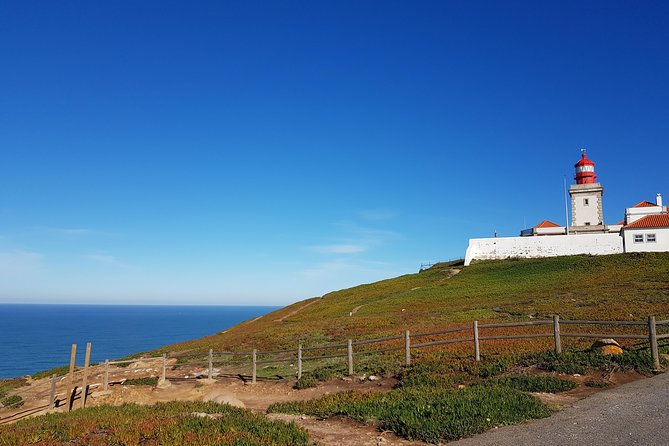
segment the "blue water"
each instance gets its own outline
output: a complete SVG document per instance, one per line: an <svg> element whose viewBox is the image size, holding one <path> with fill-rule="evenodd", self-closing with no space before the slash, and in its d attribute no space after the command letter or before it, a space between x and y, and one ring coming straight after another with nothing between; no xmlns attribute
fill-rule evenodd
<svg viewBox="0 0 669 446"><path fill-rule="evenodd" d="M259 306L142 306L88 305L36 305L0 304L0 378L15 377L69 364L71 344L77 343L77 364L83 365L86 343L92 342L91 361L98 362L111 359L217 333L241 322L270 312L281 307Z"/></svg>

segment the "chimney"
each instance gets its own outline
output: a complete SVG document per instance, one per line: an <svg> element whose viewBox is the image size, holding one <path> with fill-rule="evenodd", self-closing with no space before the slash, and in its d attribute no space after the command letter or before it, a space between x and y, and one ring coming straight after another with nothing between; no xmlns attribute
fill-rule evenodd
<svg viewBox="0 0 669 446"><path fill-rule="evenodd" d="M660 193L657 193L656 198L656 204L657 206L661 206L663 205L662 201L662 197Z"/></svg>

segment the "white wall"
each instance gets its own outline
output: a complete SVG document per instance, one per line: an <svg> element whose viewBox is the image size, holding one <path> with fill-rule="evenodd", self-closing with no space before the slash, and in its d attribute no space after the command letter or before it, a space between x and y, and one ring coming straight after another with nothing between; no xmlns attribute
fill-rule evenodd
<svg viewBox="0 0 669 446"><path fill-rule="evenodd" d="M623 232L625 247L625 252L665 252L669 251L669 228L640 228L636 229L625 229ZM647 242L647 234L655 234L656 242ZM643 242L634 242L634 234L643 236Z"/></svg>
<svg viewBox="0 0 669 446"><path fill-rule="evenodd" d="M566 231L564 225L559 227L535 228L534 228L537 235L560 235L565 234Z"/></svg>
<svg viewBox="0 0 669 446"><path fill-rule="evenodd" d="M487 260L511 258L522 258L545 257L586 254L601 255L623 253L623 239L618 233L601 233L599 234L561 235L534 237L506 237L470 239L465 258L465 266L469 265L472 260Z"/></svg>
<svg viewBox="0 0 669 446"><path fill-rule="evenodd" d="M646 206L648 207L630 208L626 208L626 224L632 223L647 215L656 214L660 214L666 212L666 209L662 206Z"/></svg>

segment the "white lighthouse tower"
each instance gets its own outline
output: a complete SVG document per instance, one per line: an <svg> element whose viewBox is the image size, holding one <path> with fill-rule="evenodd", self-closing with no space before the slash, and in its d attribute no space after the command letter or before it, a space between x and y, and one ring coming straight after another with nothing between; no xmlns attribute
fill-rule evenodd
<svg viewBox="0 0 669 446"><path fill-rule="evenodd" d="M569 186L569 193L571 197L572 223L569 232L573 234L586 233L607 232L608 228L604 225L602 200L603 192L603 188L600 183L596 183L595 163L587 158L585 149L582 149L582 157L575 165L575 176L576 184Z"/></svg>

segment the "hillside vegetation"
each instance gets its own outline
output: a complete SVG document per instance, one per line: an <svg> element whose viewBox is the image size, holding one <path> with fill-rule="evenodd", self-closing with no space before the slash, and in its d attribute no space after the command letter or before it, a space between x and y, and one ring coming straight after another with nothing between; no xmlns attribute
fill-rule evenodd
<svg viewBox="0 0 669 446"><path fill-rule="evenodd" d="M464 269L459 263L441 263L421 272L326 294L322 297L302 301L208 337L166 347L150 353L187 352L176 360L187 365L189 357L204 363L207 351L295 348L298 343L313 346L396 335L407 329L415 334L469 324L473 321L518 321L549 318L556 313L564 319L641 320L650 315L669 320L669 253L603 256L577 256L541 259L480 262ZM591 339L578 346L575 338L565 338L563 353L551 351L551 338L533 338L520 341L505 339L483 344L480 362L473 359L471 343L418 349L413 343L411 366L405 366L401 352L356 355L356 378L349 377L344 359L318 358L294 385L295 390L315 386L336 376L342 377L341 383L376 379L382 374L395 380L396 385L386 392L350 391L323 394L314 400L276 401L267 411L327 418L348 418L409 439L437 443L474 435L489 429L551 415L557 408L540 400L533 392L583 392L582 387L603 388L616 383L615 373L631 376L650 375L657 372L646 341L623 342L625 352L611 357L589 348ZM241 445L272 444L311 444L307 434L296 425L274 422L245 410L210 403L174 402L145 407L128 404L115 408L105 406L25 420L0 429L0 445L20 445L27 441L42 444L227 444ZM294 364L284 363L280 366L261 364L261 373L269 377L295 377ZM132 384L156 384L156 377L127 380ZM248 361L239 370L227 371L235 376L248 372ZM616 327L616 333L627 330L645 331L645 327ZM660 353L669 354L669 343L661 341ZM8 391L18 384L12 382L5 385ZM668 363L661 357L660 370ZM668 326L660 325L665 334Z"/></svg>
<svg viewBox="0 0 669 446"><path fill-rule="evenodd" d="M140 406L133 404L125 404L119 407L103 406L83 409L67 413L56 413L19 421L15 424L0 427L0 446L15 446L34 444L49 446L72 445L192 445L205 446L232 445L247 446L264 445L289 446L309 444L307 433L295 424L269 420L263 416L246 410L208 402L183 402L175 401L151 406Z"/></svg>
<svg viewBox="0 0 669 446"><path fill-rule="evenodd" d="M578 256L479 262L465 268L458 263L441 263L421 272L329 293L321 297L301 301L257 319L245 322L215 335L163 348L159 352L222 350L248 350L252 348L294 348L299 343L306 345L321 345L350 338L359 339L396 335L407 329L414 332L445 328L477 320L482 321L510 321L546 318L558 313L563 319L641 320L652 314L662 318L669 318L669 253L633 253L607 256Z"/></svg>

